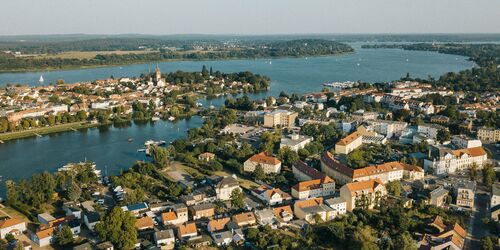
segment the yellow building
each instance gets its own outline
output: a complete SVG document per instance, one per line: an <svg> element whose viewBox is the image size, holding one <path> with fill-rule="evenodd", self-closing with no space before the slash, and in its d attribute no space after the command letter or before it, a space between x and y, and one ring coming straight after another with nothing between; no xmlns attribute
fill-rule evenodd
<svg viewBox="0 0 500 250"><path fill-rule="evenodd" d="M272 127L290 127L294 126L298 113L292 111L284 110L276 110L271 112L264 115L264 122L263 126L271 128Z"/></svg>
<svg viewBox="0 0 500 250"><path fill-rule="evenodd" d="M488 128L482 128L478 130L478 137L481 141L496 142L500 141L500 129Z"/></svg>
<svg viewBox="0 0 500 250"><path fill-rule="evenodd" d="M376 205L380 204L381 199L387 195L387 191L384 185L380 179L376 179L372 180L364 181L349 183L345 185L340 188L340 197L346 201L346 205L347 211L351 211L356 208L372 209Z"/></svg>
<svg viewBox="0 0 500 250"><path fill-rule="evenodd" d="M348 154L354 150L362 145L362 133L358 132L355 132L340 140L335 146L335 153L340 154Z"/></svg>

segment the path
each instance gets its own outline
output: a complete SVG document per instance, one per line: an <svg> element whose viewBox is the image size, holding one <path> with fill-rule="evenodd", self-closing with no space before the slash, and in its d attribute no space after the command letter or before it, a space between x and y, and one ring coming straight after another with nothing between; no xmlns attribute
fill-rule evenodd
<svg viewBox="0 0 500 250"><path fill-rule="evenodd" d="M474 208L469 223L468 234L465 241L465 249L480 249L480 239L489 234L489 230L487 226L483 223L481 219L488 216L488 205L489 197L486 193L478 191L475 197Z"/></svg>

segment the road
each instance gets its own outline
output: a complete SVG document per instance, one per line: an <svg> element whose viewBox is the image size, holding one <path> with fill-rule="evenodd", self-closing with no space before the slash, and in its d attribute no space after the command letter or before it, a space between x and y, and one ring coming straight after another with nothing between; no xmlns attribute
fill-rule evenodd
<svg viewBox="0 0 500 250"><path fill-rule="evenodd" d="M489 233L488 227L480 220L483 218L489 216L488 207L489 200L489 196L485 192L478 190L476 196L475 195L474 209L473 209L469 224L468 233L465 243L465 249L480 249L480 242L481 238L488 235Z"/></svg>

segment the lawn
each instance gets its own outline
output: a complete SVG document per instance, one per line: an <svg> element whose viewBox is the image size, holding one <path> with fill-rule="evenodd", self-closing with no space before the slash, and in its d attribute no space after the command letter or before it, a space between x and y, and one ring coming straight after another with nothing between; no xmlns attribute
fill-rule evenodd
<svg viewBox="0 0 500 250"><path fill-rule="evenodd" d="M62 124L49 127L45 127L13 132L4 133L0 134L0 140L4 141L22 138L37 136L37 134L44 135L53 133L62 132L81 129L84 128L88 128L97 126L97 124L92 124L85 122L76 122L74 123Z"/></svg>

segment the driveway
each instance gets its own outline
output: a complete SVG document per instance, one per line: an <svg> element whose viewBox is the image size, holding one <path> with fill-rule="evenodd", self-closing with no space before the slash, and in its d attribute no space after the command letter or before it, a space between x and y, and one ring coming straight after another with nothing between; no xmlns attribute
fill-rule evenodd
<svg viewBox="0 0 500 250"><path fill-rule="evenodd" d="M489 230L487 226L480 220L489 215L488 209L489 197L486 193L479 191L478 192L475 197L474 209L471 216L469 224L468 233L465 244L465 249L480 249L480 240L485 236L489 235Z"/></svg>

